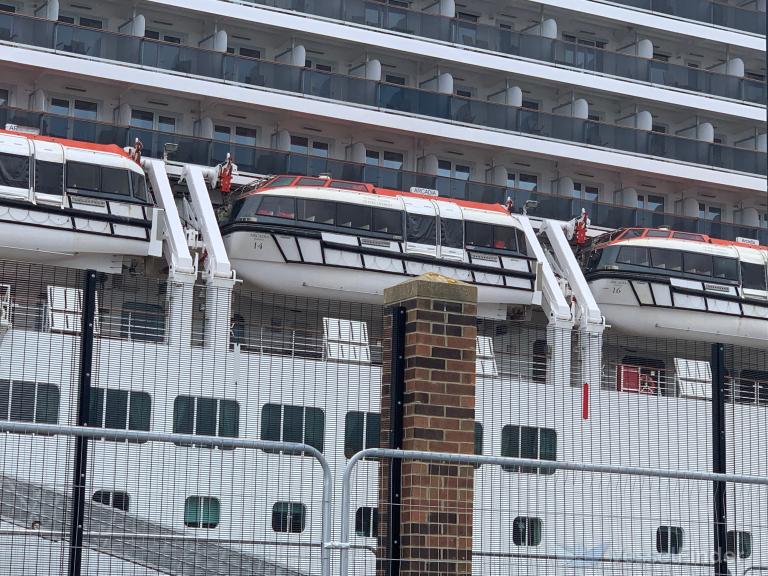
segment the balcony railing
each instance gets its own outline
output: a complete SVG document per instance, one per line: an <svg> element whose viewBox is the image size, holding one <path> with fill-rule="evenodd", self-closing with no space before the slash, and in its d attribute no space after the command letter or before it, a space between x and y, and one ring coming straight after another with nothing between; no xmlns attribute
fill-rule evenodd
<svg viewBox="0 0 768 576"><path fill-rule="evenodd" d="M284 91L454 122L481 126L606 148L738 171L766 175L767 153L748 149L731 147L680 137L527 109L325 72L299 67L107 32L18 15L0 15L0 37L22 43L100 58Z"/></svg>
<svg viewBox="0 0 768 576"><path fill-rule="evenodd" d="M370 183L376 186L407 191L413 186L440 190L440 196L472 200L487 203L503 203L511 197L519 210L528 199L538 201L538 207L530 212L532 216L562 220L569 220L580 213L581 207L586 209L594 225L607 228L668 226L676 230L703 233L714 237L733 240L737 237L757 238L762 244L768 244L768 228L758 228L692 218L546 193L535 190L525 190L332 159L265 148L247 146L163 132L126 127L45 113L32 112L8 107L0 107L0 128L8 123L37 128L42 134L90 142L130 146L138 136L143 142L145 155L162 157L164 143L178 144L178 150L171 155L171 160L210 166L221 163L230 152L241 171L259 174L290 174L314 176L327 172L334 178Z"/></svg>
<svg viewBox="0 0 768 576"><path fill-rule="evenodd" d="M725 97L765 103L765 87L760 82L727 77L704 70L695 70L691 75L685 66L655 62L650 66L647 60L563 41L553 40L468 21L415 11L370 0L228 0L234 3L276 7L432 39L560 64L579 67L598 72L668 85ZM615 0L617 3L760 34L766 34L765 12L753 11L700 0Z"/></svg>

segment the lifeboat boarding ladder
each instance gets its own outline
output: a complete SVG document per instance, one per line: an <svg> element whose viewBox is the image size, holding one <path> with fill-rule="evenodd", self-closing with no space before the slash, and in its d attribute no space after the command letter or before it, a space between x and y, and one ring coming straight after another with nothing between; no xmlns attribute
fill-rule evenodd
<svg viewBox="0 0 768 576"><path fill-rule="evenodd" d="M546 236L553 260L564 282L564 286L558 285L561 295L566 294L571 295L571 313L573 322L580 330L578 343L579 365L579 385L587 384L592 387L599 387L602 371L602 337L605 327L605 320L584 276L581 268L566 237L563 222L551 220L543 220L538 233Z"/></svg>

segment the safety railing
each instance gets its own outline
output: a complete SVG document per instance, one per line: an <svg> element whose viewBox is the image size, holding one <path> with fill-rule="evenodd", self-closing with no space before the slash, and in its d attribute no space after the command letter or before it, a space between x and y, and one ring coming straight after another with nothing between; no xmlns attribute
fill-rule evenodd
<svg viewBox="0 0 768 576"><path fill-rule="evenodd" d="M210 544L256 544L281 547L310 546L310 543L289 543L250 538L212 538L175 532L167 527L138 518L135 525L154 528L153 533L136 533L102 530L84 531L85 521L65 523L66 519L86 519L88 523L112 527L129 524L124 517L115 519L114 512L101 519L87 518L85 510L86 505L81 496L81 509L76 511L77 499L76 492L90 486L89 473L93 474L94 464L89 463L82 478L71 483L73 496L70 501L65 494L55 491L46 498L46 485L61 487L55 474L45 479L45 485L25 484L20 490L10 465L6 463L2 470L3 483L0 487L0 502L10 498L15 503L4 506L4 519L14 520L14 510L21 516L28 516L31 510L23 510L25 498L37 510L49 510L50 517L41 517L39 513L30 530L5 529L9 536L37 537L68 541L71 563L74 546L82 547L78 552L82 560L82 551L87 547L108 553L114 541L117 555L132 562L128 549L132 546L136 555L166 554L166 559L181 567L189 558L174 558L163 546L178 542L192 541L197 545L192 555L203 554L202 559L194 558L190 561L198 565L212 561L208 556L213 551L204 548ZM64 436L93 441L127 442L131 445L148 442L230 450L238 449L261 450L288 455L298 455L312 457L322 468L322 502L321 525L322 542L311 546L321 549L321 575L331 576L331 563L329 543L331 539L333 480L331 468L324 455L315 447L302 443L184 434L153 432L7 421L0 421L0 432L15 435L39 435L55 441L53 437ZM199 510L189 510L189 499L185 504L185 525L205 528L207 522L213 523L213 505L200 504ZM269 574L299 574L274 564ZM63 530L45 530L41 523L62 525ZM40 469L33 471L40 474L51 473L46 467L50 464L40 462ZM9 446L10 436L6 436L4 442L5 456L11 453ZM121 510L112 500L101 501L108 506ZM239 558L240 570L246 569L246 560ZM65 504L72 506L71 510L55 510ZM223 562L221 549L213 560ZM14 550L23 553L25 546L17 546ZM152 477L144 477L143 481L151 485ZM217 504L215 518L217 524L220 512ZM266 561L257 560L257 564L269 565ZM146 560L134 558L142 566ZM176 549L182 557L185 551ZM54 465L61 466L64 462L59 461ZM134 542L127 546L126 541Z"/></svg>
<svg viewBox="0 0 768 576"><path fill-rule="evenodd" d="M656 157L750 173L767 174L767 153L594 121L435 92L250 58L128 36L18 15L0 14L0 39L68 52L94 58L100 58L226 81L261 87L465 124L474 125Z"/></svg>
<svg viewBox="0 0 768 576"><path fill-rule="evenodd" d="M229 0L235 3L276 7L369 26L500 52L524 55L526 41L535 46L535 37L492 26L410 10L402 6L363 0ZM617 3L714 25L732 28L758 34L765 34L765 12L757 11L712 1L684 0L616 0ZM612 57L621 58L621 54L609 53ZM624 56L628 62L632 58Z"/></svg>
<svg viewBox="0 0 768 576"><path fill-rule="evenodd" d="M175 143L179 148L169 157L173 161L213 166L225 161L227 153L231 153L241 171L259 174L291 174L313 176L326 173L337 179L369 183L380 187L407 191L414 187L439 190L441 196L502 205L510 198L519 212L528 201L538 202L537 207L530 210L530 216L568 221L578 215L583 207L588 212L593 225L608 228L631 227L668 227L674 230L706 234L716 238L734 240L738 237L752 238L768 245L768 228L758 228L726 222L701 219L601 202L582 198L556 195L533 188L523 189L382 167L273 149L242 145L165 132L128 127L0 106L0 125L13 124L35 128L44 135L130 147L138 136L144 144L143 154L162 158L165 143Z"/></svg>
<svg viewBox="0 0 768 576"><path fill-rule="evenodd" d="M573 521L572 529L581 533L605 521L612 525L619 519L597 509L580 511L574 502L560 501L555 490L576 482L575 478L569 478L555 487L551 479L556 472L576 472L591 475L584 485L596 484L602 489L602 475L617 478L639 478L643 489L651 479L714 483L709 486L757 487L761 490L768 487L768 477L679 469L663 469L635 466L511 457L442 453L427 451L370 448L357 453L347 460L341 477L340 540L327 545L340 553L340 576L362 573L357 569L350 571L351 532L353 485L353 473L362 461L377 459L381 467L394 460L412 462L414 466L403 472L409 487L400 486L401 492L384 496L380 492L376 526L366 534L379 538L377 565L407 566L406 570L427 566L439 571L450 562L468 563L477 574L484 569L474 564L472 559L477 557L479 565L489 558L521 560L529 564L517 565L528 570L537 564L554 574L555 562L599 570L601 566L608 566L603 573L608 574L624 565L631 570L658 565L687 574L711 574L714 566L721 575L722 563L733 561L740 552L730 550L721 557L702 551L704 558L679 557L683 544L682 528L679 543L674 535L657 531L657 555L644 557L633 552L616 557L605 557L605 545L589 550L580 549L565 527L569 520ZM491 543L504 542L498 552L461 550L467 545L460 532L443 530L447 524L468 523L470 544L476 549L483 535L472 534L472 521L467 519L467 504L481 515L498 509L502 502L487 495L477 498L476 490L507 487L505 483L491 483L486 476L468 483L463 480L479 475L481 466L491 466L532 478L527 484L521 479L515 488L527 502L517 501L520 515L528 508L556 522L560 544L558 553L536 551L542 540L541 518L531 516L517 516L511 535L494 521L490 529L496 533ZM700 529L713 531L726 529L704 510L696 509L688 502L688 518L673 518ZM643 516L628 502L622 509L621 520L640 525L646 531L652 521L663 522L664 514L658 511L653 518ZM399 509L395 518L414 531L407 536L381 525L390 521L382 507ZM744 529L751 527L760 534L764 527L762 517L742 511L737 520ZM434 533L437 550L424 550L425 554L411 551L407 558L398 556L406 545L425 548ZM741 490L742 499L752 496L752 503L764 502L765 494L754 495ZM664 488L672 493L687 493L684 489L665 484ZM458 469L461 465L474 468L474 473L464 474ZM606 491L611 499L603 504L615 503L616 491ZM744 573L763 570L758 566L749 566ZM482 518L473 525L488 525L488 520ZM419 468L418 464L439 464L435 467ZM440 477L420 481L427 474ZM592 498L589 494L577 494L573 497ZM516 553L508 550L519 546L521 551ZM415 490L411 496L405 493L409 488ZM469 497L461 494L469 488ZM545 493L547 502L539 501ZM399 551L393 555L391 545ZM409 520L400 520L406 513ZM712 505L714 498L705 500Z"/></svg>

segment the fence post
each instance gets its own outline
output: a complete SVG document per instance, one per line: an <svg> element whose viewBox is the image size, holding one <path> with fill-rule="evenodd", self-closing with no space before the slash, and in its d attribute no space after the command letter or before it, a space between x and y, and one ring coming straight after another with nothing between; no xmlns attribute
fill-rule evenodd
<svg viewBox="0 0 768 576"><path fill-rule="evenodd" d="M82 298L82 309L79 373L79 383L77 417L77 426L88 427L93 354L97 272L88 269L85 274ZM68 576L81 576L86 482L87 466L88 438L78 436L75 441L74 463L72 475L72 505L69 541L70 543Z"/></svg>
<svg viewBox="0 0 768 576"><path fill-rule="evenodd" d="M726 439L725 416L725 360L724 345L715 343L712 347L711 363L712 367L712 422L713 472L719 474L726 474ZM726 558L727 546L727 502L726 483L717 479L713 484L714 524L714 576L729 576Z"/></svg>
<svg viewBox="0 0 768 576"><path fill-rule="evenodd" d="M474 455L477 288L431 273L384 290L384 302L394 311L385 320L385 356L382 384L382 444L405 449ZM451 573L459 576L471 574L472 528L474 492L474 467L470 464L442 464L406 460L398 465L396 460L384 459L380 466L379 508L380 512L377 572L380 576L409 576ZM402 389L402 401L396 400Z"/></svg>

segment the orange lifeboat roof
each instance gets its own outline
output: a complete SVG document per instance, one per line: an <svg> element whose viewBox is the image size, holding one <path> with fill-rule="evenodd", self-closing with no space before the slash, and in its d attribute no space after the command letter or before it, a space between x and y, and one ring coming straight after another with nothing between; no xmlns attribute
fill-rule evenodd
<svg viewBox="0 0 768 576"><path fill-rule="evenodd" d="M618 243L623 241L644 238L652 238L658 240L669 239L667 240L686 241L704 243L723 246L731 246L768 251L768 246L743 242L725 240L713 238L707 235L699 233L672 230L663 228L628 228L615 233L611 233L612 238L605 242L596 243L601 246L607 246Z"/></svg>
<svg viewBox="0 0 768 576"><path fill-rule="evenodd" d="M4 130L0 130L0 134L24 137L32 140L50 142L59 144L65 147L82 149L91 151L115 154L130 158L130 155L117 145L113 144L98 144L73 140L32 134L21 132Z"/></svg>
<svg viewBox="0 0 768 576"><path fill-rule="evenodd" d="M274 176L252 193L262 193L274 188L297 187L304 186L334 188L346 191L363 192L392 197L407 197L448 202L466 208L497 212L507 215L507 209L499 204L490 204L451 198L441 197L383 188L378 188L371 184L327 178L300 176ZM269 185L277 179L292 178L292 182L276 186ZM299 181L312 179L312 184L304 184ZM322 184L316 182L319 180L325 180Z"/></svg>

